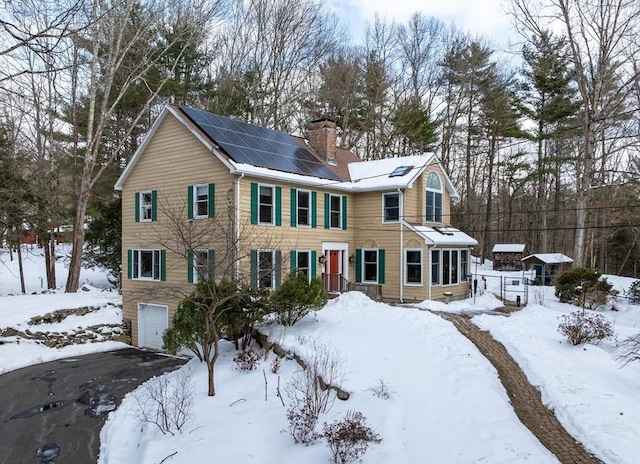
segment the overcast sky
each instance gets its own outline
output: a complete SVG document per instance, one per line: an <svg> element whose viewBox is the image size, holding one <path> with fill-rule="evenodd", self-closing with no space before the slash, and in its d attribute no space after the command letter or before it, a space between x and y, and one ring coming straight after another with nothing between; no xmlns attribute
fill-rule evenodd
<svg viewBox="0 0 640 464"><path fill-rule="evenodd" d="M330 0L331 9L339 16L348 22L354 44L362 42L364 35L364 26L367 21L372 21L375 13L402 23L405 23L414 12L421 12L425 15L437 17L447 24L454 23L461 30L474 35L481 35L490 39L498 48L506 49L509 41L517 40L511 23L505 12L507 0Z"/></svg>

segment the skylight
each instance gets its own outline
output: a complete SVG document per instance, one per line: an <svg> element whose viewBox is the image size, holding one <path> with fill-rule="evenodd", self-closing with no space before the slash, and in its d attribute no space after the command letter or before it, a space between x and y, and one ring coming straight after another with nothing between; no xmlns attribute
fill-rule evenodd
<svg viewBox="0 0 640 464"><path fill-rule="evenodd" d="M412 168L412 166L399 166L388 176L391 177L399 177L403 176L409 172Z"/></svg>

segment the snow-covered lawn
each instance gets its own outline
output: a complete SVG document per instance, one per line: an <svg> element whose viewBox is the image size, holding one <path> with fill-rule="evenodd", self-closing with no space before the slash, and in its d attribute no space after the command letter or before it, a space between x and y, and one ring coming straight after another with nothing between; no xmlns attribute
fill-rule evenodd
<svg viewBox="0 0 640 464"><path fill-rule="evenodd" d="M557 331L558 317L577 309L557 302L550 287L547 294L529 298L530 306L507 317L490 314L502 304L488 292L474 299L451 303L424 302L414 307L401 307L372 302L359 293L345 294L292 327L273 326L262 328L287 349L304 357L317 339L343 358L346 366L342 387L351 393L349 401L336 400L329 413L320 417L320 424L342 418L348 410L362 411L369 425L383 438L380 444L372 445L362 461L366 463L544 463L557 461L518 420L493 367L450 323L424 309L476 314L473 320L506 346L569 432L606 463L640 463L640 362L620 368L616 340L576 347L568 345ZM278 375L271 372L273 353L252 372L238 371L232 345L223 342L221 356L216 365L216 397L206 397L206 366L193 360L171 377L189 369L196 392L193 416L179 433L164 436L155 426L140 424L135 417L136 403L132 395L127 396L118 410L110 414L101 434L100 464L157 463L214 462L251 463L327 463L331 454L322 439L310 446L295 444L289 433L285 409L276 395L279 375L281 391L300 368L293 360L282 360ZM82 281L90 291L69 295L55 293L21 296L0 296L0 326L24 329L29 318L59 309L96 305L102 309L84 316L71 316L49 330L67 330L121 319L118 293L99 289L107 279L96 270ZM0 368L2 372L35 362L112 348L112 343L98 342L57 350L24 342L0 344ZM613 322L619 340L640 332L640 307L620 298L615 311L600 311ZM17 293L11 270L2 254L0 266L1 295ZM386 400L373 395L382 380L392 396ZM633 279L609 278L618 289L628 288ZM28 285L39 286L38 274L28 275ZM265 374L268 383L265 401Z"/></svg>

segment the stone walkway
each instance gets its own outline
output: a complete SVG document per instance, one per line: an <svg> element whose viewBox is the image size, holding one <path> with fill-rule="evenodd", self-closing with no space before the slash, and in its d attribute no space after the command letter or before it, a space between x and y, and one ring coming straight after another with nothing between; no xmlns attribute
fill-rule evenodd
<svg viewBox="0 0 640 464"><path fill-rule="evenodd" d="M564 464L576 463L602 463L590 454L570 435L566 431L556 418L553 412L543 405L539 391L529 383L526 377L518 365L508 353L504 346L492 338L488 332L482 330L470 321L469 317L461 315L432 311L445 319L451 321L461 334L465 335L494 366L498 372L501 381L506 390L515 411L520 420L559 461Z"/></svg>

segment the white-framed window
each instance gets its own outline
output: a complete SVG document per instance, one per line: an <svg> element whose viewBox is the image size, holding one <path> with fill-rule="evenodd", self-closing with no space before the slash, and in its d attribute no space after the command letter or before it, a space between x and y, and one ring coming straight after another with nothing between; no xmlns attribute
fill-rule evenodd
<svg viewBox="0 0 640 464"><path fill-rule="evenodd" d="M459 250L442 250L443 272L443 285L453 285L458 283L459 279Z"/></svg>
<svg viewBox="0 0 640 464"><path fill-rule="evenodd" d="M163 263L161 262L162 250L147 250L137 249L135 250L130 250L131 268L131 278L139 280L161 280L161 271Z"/></svg>
<svg viewBox="0 0 640 464"><path fill-rule="evenodd" d="M440 250L433 249L431 252L431 285L440 285L440 267L441 255Z"/></svg>
<svg viewBox="0 0 640 464"><path fill-rule="evenodd" d="M443 197L442 192L442 184L440 178L436 172L432 171L427 175L426 186L426 214L425 218L427 222L433 222L442 223L442 201Z"/></svg>
<svg viewBox="0 0 640 464"><path fill-rule="evenodd" d="M468 257L469 253L468 250L460 250L460 281L463 281L468 279L468 270L469 266L468 261Z"/></svg>
<svg viewBox="0 0 640 464"><path fill-rule="evenodd" d="M207 280L212 277L213 269L214 250L198 249L189 254L191 259L189 264L190 268L188 273L189 283L196 283L202 280Z"/></svg>
<svg viewBox="0 0 640 464"><path fill-rule="evenodd" d="M311 198L311 192L304 190L297 190L297 226L311 226L311 210L310 206Z"/></svg>
<svg viewBox="0 0 640 464"><path fill-rule="evenodd" d="M384 193L383 196L383 222L388 223L395 223L399 222L400 216L400 193Z"/></svg>
<svg viewBox="0 0 640 464"><path fill-rule="evenodd" d="M153 220L153 214L152 216L153 208L153 196L152 191L143 191L139 193L139 214L140 222L149 222Z"/></svg>
<svg viewBox="0 0 640 464"><path fill-rule="evenodd" d="M209 213L209 188L208 184L202 184L198 185L193 185L194 193L194 218L204 218L208 217Z"/></svg>
<svg viewBox="0 0 640 464"><path fill-rule="evenodd" d="M275 254L274 250L258 250L258 287L260 288L275 289Z"/></svg>
<svg viewBox="0 0 640 464"><path fill-rule="evenodd" d="M378 249L362 249L363 263L363 282L378 283Z"/></svg>
<svg viewBox="0 0 640 464"><path fill-rule="evenodd" d="M260 184L258 187L259 192L258 201L259 224L267 225L271 225L275 224L275 190L274 186Z"/></svg>
<svg viewBox="0 0 640 464"><path fill-rule="evenodd" d="M405 249L405 284L410 285L421 286L423 281L422 253L422 249Z"/></svg>
<svg viewBox="0 0 640 464"><path fill-rule="evenodd" d="M301 272L304 273L308 280L310 280L311 272L311 255L310 251L296 251L296 269Z"/></svg>
<svg viewBox="0 0 640 464"><path fill-rule="evenodd" d="M334 228L338 229L342 228L342 196L336 195L329 195L330 209L330 228Z"/></svg>

